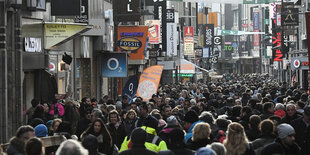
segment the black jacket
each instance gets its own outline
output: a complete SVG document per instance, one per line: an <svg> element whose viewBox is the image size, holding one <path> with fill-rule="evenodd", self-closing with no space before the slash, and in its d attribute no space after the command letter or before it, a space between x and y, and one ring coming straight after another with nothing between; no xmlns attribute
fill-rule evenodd
<svg viewBox="0 0 310 155"><path fill-rule="evenodd" d="M146 149L147 148L143 145L133 145L132 148L131 148L127 150L125 150L119 153L119 155L156 155L157 153L153 151Z"/></svg>
<svg viewBox="0 0 310 155"><path fill-rule="evenodd" d="M303 121L303 117L301 117L297 119L292 121L291 124L294 127L296 135L295 134L296 142L301 148L301 150L302 154L309 155L310 153L310 125L307 127L305 122Z"/></svg>
<svg viewBox="0 0 310 155"><path fill-rule="evenodd" d="M195 151L201 147L205 147L206 145L211 144L211 141L208 139L198 139L200 140L193 141L189 141L186 145L187 148Z"/></svg>
<svg viewBox="0 0 310 155"><path fill-rule="evenodd" d="M282 123L292 124L291 123L292 121L301 117L301 115L297 114L297 112L291 117L286 114L286 116L282 119Z"/></svg>
<svg viewBox="0 0 310 155"><path fill-rule="evenodd" d="M184 143L174 143L170 145L169 148L175 155L194 155L195 153L195 151L191 150L186 148Z"/></svg>
<svg viewBox="0 0 310 155"><path fill-rule="evenodd" d="M124 125L121 123L117 129L115 127L113 124L109 123L108 126L107 126L112 138L113 144L114 144L119 148L120 148L123 141L126 136L126 133Z"/></svg>
<svg viewBox="0 0 310 155"><path fill-rule="evenodd" d="M274 141L276 137L275 135L265 135L253 141L252 144L255 151L256 155L260 155L261 154L261 150L266 146L269 144L271 144L273 141L274 143Z"/></svg>
<svg viewBox="0 0 310 155"><path fill-rule="evenodd" d="M7 151L6 149L8 155L23 155L24 153L24 149L25 143L21 140L16 137L13 137L10 141L10 143L7 149Z"/></svg>
<svg viewBox="0 0 310 155"><path fill-rule="evenodd" d="M263 150L261 152L262 155L275 155L273 154L282 155L301 155L300 149L298 145L295 143L291 146L289 148L285 147L284 146L281 142L279 138L277 139L276 140L276 141L270 144L263 148Z"/></svg>

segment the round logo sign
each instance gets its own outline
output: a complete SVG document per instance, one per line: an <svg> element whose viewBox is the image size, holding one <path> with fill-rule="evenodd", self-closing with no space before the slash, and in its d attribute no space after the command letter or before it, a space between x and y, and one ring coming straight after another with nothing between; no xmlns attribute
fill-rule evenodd
<svg viewBox="0 0 310 155"><path fill-rule="evenodd" d="M118 45L122 50L129 51L133 51L137 50L142 46L142 42L136 38L128 37L124 38L122 38L118 41Z"/></svg>
<svg viewBox="0 0 310 155"><path fill-rule="evenodd" d="M217 36L215 37L214 38L214 44L216 45L220 45L222 41L221 42L221 37Z"/></svg>
<svg viewBox="0 0 310 155"><path fill-rule="evenodd" d="M50 62L49 65L49 70L51 71L55 71L56 67L54 63L52 62Z"/></svg>
<svg viewBox="0 0 310 155"><path fill-rule="evenodd" d="M294 59L293 65L295 68L299 68L301 64L300 60L296 59L295 61Z"/></svg>

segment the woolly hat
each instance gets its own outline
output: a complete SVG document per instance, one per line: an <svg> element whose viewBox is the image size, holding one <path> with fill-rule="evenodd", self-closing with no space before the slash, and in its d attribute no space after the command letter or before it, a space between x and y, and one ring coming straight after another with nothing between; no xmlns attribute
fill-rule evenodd
<svg viewBox="0 0 310 155"><path fill-rule="evenodd" d="M44 137L48 136L48 131L47 127L43 124L40 124L36 126L35 129L35 136L38 137Z"/></svg>
<svg viewBox="0 0 310 155"><path fill-rule="evenodd" d="M116 109L122 109L122 102L121 101L117 101L116 104Z"/></svg>
<svg viewBox="0 0 310 155"><path fill-rule="evenodd" d="M167 122L168 126L174 126L178 125L178 123L176 117L172 115L173 116L171 116L167 118Z"/></svg>
<svg viewBox="0 0 310 155"><path fill-rule="evenodd" d="M201 147L200 150L199 148L195 154L196 155L216 155L216 154L212 149L205 147Z"/></svg>
<svg viewBox="0 0 310 155"><path fill-rule="evenodd" d="M199 120L198 116L196 112L192 110L188 111L185 115L184 120L186 122L193 123Z"/></svg>
<svg viewBox="0 0 310 155"><path fill-rule="evenodd" d="M146 131L141 128L136 128L132 131L131 136L131 142L135 145L139 145L140 143L140 145L145 143L147 135Z"/></svg>
<svg viewBox="0 0 310 155"><path fill-rule="evenodd" d="M281 109L277 110L274 112L274 115L278 116L282 118L284 118L286 115L285 111Z"/></svg>
<svg viewBox="0 0 310 155"><path fill-rule="evenodd" d="M150 115L148 115L146 119L145 117L145 120L143 124L143 126L150 127L156 129L157 129L158 125L158 119L157 119L154 117Z"/></svg>
<svg viewBox="0 0 310 155"><path fill-rule="evenodd" d="M277 128L278 132L278 135L280 139L283 139L290 135L295 134L295 130L294 129L291 125L284 123L280 124Z"/></svg>
<svg viewBox="0 0 310 155"><path fill-rule="evenodd" d="M95 152L96 152L96 151L98 148L98 141L96 137L90 134L89 135L85 135L87 136L83 139L82 143L83 147L87 149L90 153Z"/></svg>

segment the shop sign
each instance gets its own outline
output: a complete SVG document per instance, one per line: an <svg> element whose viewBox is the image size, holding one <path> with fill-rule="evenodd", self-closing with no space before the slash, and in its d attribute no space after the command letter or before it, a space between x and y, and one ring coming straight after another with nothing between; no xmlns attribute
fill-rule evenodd
<svg viewBox="0 0 310 155"><path fill-rule="evenodd" d="M129 37L125 37L127 38L122 38L118 41L118 45L122 50L127 51L134 51L139 49L139 47L140 49L142 45L141 41L135 38Z"/></svg>
<svg viewBox="0 0 310 155"><path fill-rule="evenodd" d="M214 24L206 24L205 27L205 47L213 48L214 44Z"/></svg>
<svg viewBox="0 0 310 155"><path fill-rule="evenodd" d="M65 24L64 24L46 23L44 25L44 32L45 33L44 40L44 47L45 49L49 49L58 44L62 42L76 34L82 31L86 28L86 25Z"/></svg>
<svg viewBox="0 0 310 155"><path fill-rule="evenodd" d="M152 44L159 44L161 41L161 29L160 20L146 20L145 23L145 25L149 27L148 31L149 43Z"/></svg>
<svg viewBox="0 0 310 155"><path fill-rule="evenodd" d="M138 77L136 76L131 76L126 83L124 87L122 92L122 96L126 95L128 98L129 105L132 101L134 96L135 96L138 86Z"/></svg>
<svg viewBox="0 0 310 155"><path fill-rule="evenodd" d="M41 42L41 38L37 38L25 37L24 44L25 48L25 52L40 52L42 51Z"/></svg>
<svg viewBox="0 0 310 155"><path fill-rule="evenodd" d="M292 26L299 25L299 13L298 15L299 9L297 8L282 8L282 15L281 19L283 27L284 26Z"/></svg>
<svg viewBox="0 0 310 155"><path fill-rule="evenodd" d="M177 24L175 23L167 23L167 56L176 56L177 54L177 41L178 37L177 30Z"/></svg>
<svg viewBox="0 0 310 155"><path fill-rule="evenodd" d="M113 14L117 21L125 22L125 21L129 22L130 21L139 21L141 16L140 14L141 6L140 8L141 3L140 0L113 0Z"/></svg>
<svg viewBox="0 0 310 155"><path fill-rule="evenodd" d="M193 56L194 54L194 41L193 37L185 37L184 40L184 55L188 55Z"/></svg>
<svg viewBox="0 0 310 155"><path fill-rule="evenodd" d="M273 55L273 61L282 61L283 59L283 54L281 46L282 46L282 33L281 35L282 31L281 28L276 28L276 20L273 20L273 26L272 24L273 30L272 39Z"/></svg>
<svg viewBox="0 0 310 155"><path fill-rule="evenodd" d="M193 37L194 35L194 31L193 27L184 27L184 37Z"/></svg>
<svg viewBox="0 0 310 155"><path fill-rule="evenodd" d="M300 57L296 58L292 58L291 63L291 69L293 70L297 70L295 69L300 70L308 70L309 68L309 62L307 57Z"/></svg>
<svg viewBox="0 0 310 155"><path fill-rule="evenodd" d="M253 11L253 28L254 30L258 30L259 28L259 23L260 25L259 20L259 9L258 8L254 8Z"/></svg>
<svg viewBox="0 0 310 155"><path fill-rule="evenodd" d="M127 77L127 53L103 53L102 58L102 77Z"/></svg>
<svg viewBox="0 0 310 155"><path fill-rule="evenodd" d="M118 51L131 51L129 55L130 59L134 60L135 59L144 59L144 50L146 45L148 32L148 26L119 26L118 29L118 39L117 43Z"/></svg>

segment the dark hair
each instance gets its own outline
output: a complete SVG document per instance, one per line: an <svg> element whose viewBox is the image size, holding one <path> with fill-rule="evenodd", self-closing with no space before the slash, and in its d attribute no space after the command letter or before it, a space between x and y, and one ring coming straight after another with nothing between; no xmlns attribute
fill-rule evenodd
<svg viewBox="0 0 310 155"><path fill-rule="evenodd" d="M91 101L92 102L97 102L97 99L96 98L92 98Z"/></svg>
<svg viewBox="0 0 310 155"><path fill-rule="evenodd" d="M302 101L297 101L297 105L302 109L305 107L306 103Z"/></svg>
<svg viewBox="0 0 310 155"><path fill-rule="evenodd" d="M274 104L271 102L267 102L263 104L263 111L264 113L268 112L268 109L272 107Z"/></svg>
<svg viewBox="0 0 310 155"><path fill-rule="evenodd" d="M31 102L32 107L36 108L35 107L39 104L39 101L36 99L32 99Z"/></svg>
<svg viewBox="0 0 310 155"><path fill-rule="evenodd" d="M273 121L269 119L266 119L264 120L260 123L259 128L262 133L262 135L271 135L274 131L274 125Z"/></svg>
<svg viewBox="0 0 310 155"><path fill-rule="evenodd" d="M252 112L251 108L248 106L244 106L243 108L242 106L241 113L245 113L244 112L247 114L251 114Z"/></svg>
<svg viewBox="0 0 310 155"><path fill-rule="evenodd" d="M232 112L232 116L236 116L239 117L241 112L242 107L239 105L235 105L234 107L233 105Z"/></svg>
<svg viewBox="0 0 310 155"><path fill-rule="evenodd" d="M117 115L118 123L119 121L120 123L121 119L118 112L115 110L111 110L108 115L108 121L110 124L110 118L112 114L113 114Z"/></svg>
<svg viewBox="0 0 310 155"><path fill-rule="evenodd" d="M261 121L261 118L257 115L254 115L250 116L249 122L251 126L252 129L258 129L258 127Z"/></svg>
<svg viewBox="0 0 310 155"><path fill-rule="evenodd" d="M35 137L32 138L28 140L30 141L27 141L25 148L26 154L29 155L40 155L42 153L42 149L43 145L40 139Z"/></svg>
<svg viewBox="0 0 310 155"><path fill-rule="evenodd" d="M112 147L113 143L112 142L112 138L109 131L104 123L102 119L98 118L88 127L88 129L83 132L82 135L85 136L89 134L95 135L94 130L94 126L96 122L99 122L101 125L101 127L100 134L101 132L104 138L108 138L108 142L111 147Z"/></svg>
<svg viewBox="0 0 310 155"><path fill-rule="evenodd" d="M171 144L176 143L183 143L184 141L184 131L179 128L176 128L174 129L170 132L171 133L169 134L174 136L170 136Z"/></svg>
<svg viewBox="0 0 310 155"><path fill-rule="evenodd" d="M21 137L23 134L31 131L32 132L34 132L34 128L28 125L24 125L24 126L19 127L16 132L16 136L17 138L21 138Z"/></svg>
<svg viewBox="0 0 310 155"><path fill-rule="evenodd" d="M140 107L148 112L148 107L146 102L142 102L140 106Z"/></svg>

